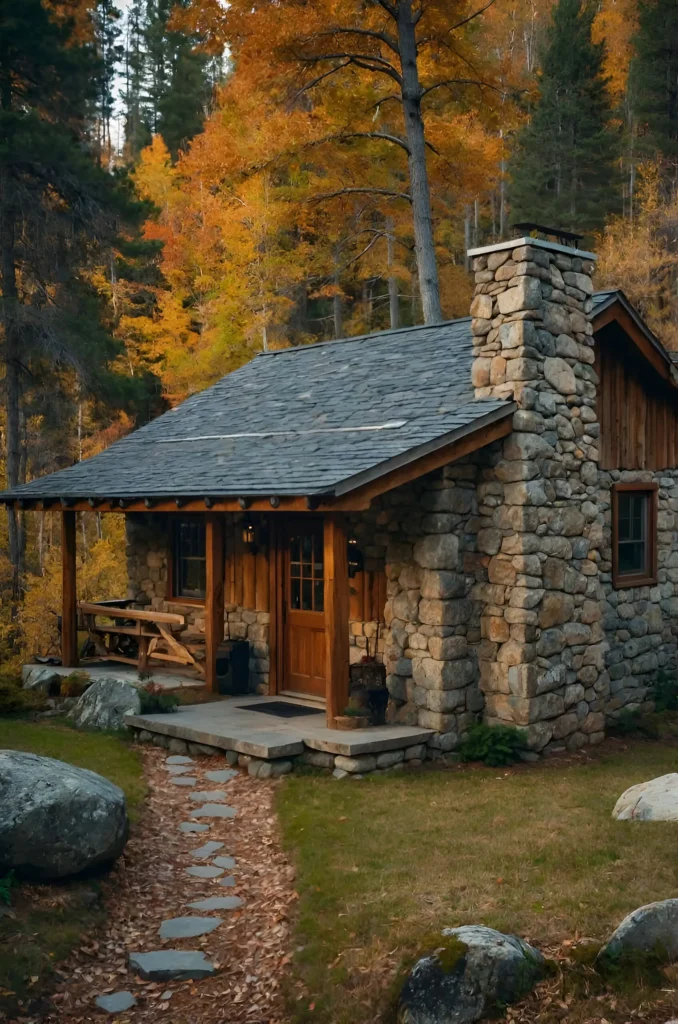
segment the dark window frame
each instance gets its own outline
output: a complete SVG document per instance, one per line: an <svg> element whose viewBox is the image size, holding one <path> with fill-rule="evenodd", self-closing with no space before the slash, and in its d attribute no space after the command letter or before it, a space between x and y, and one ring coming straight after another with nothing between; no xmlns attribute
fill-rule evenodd
<svg viewBox="0 0 678 1024"><path fill-rule="evenodd" d="M658 485L649 481L615 483L612 489L612 583L617 590L640 586L653 585L657 583L657 499ZM619 568L619 496L629 493L640 494L646 496L645 535L645 564L642 571L637 573L621 572Z"/></svg>
<svg viewBox="0 0 678 1024"><path fill-rule="evenodd" d="M172 600L186 604L204 605L206 597L206 546L205 553L202 559L205 567L205 592L200 596L194 594L181 594L181 585L182 573L180 564L182 557L180 545L181 528L183 524L192 523L202 527L204 537L205 525L205 518L198 516L172 517L170 538L171 548L168 563L168 600Z"/></svg>

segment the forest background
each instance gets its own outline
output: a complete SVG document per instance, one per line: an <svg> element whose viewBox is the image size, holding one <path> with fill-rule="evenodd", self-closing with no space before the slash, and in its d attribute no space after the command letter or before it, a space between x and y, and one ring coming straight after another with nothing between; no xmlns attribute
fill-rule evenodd
<svg viewBox="0 0 678 1024"><path fill-rule="evenodd" d="M125 0L21 0L0 0L0 339L2 482L7 487L86 458L264 350L467 315L473 287L465 250L510 236L512 222L529 220L575 230L600 254L596 285L622 287L666 345L678 350L678 7L673 0L234 0ZM0 523L0 660L16 663L28 654L56 652L60 581L59 516L10 510ZM79 515L79 597L89 599L123 596L125 587L122 516Z"/></svg>

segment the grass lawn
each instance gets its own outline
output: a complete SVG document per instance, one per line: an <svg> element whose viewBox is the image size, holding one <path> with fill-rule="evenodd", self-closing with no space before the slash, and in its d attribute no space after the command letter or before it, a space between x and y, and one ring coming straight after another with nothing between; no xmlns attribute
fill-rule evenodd
<svg viewBox="0 0 678 1024"><path fill-rule="evenodd" d="M678 896L678 826L671 823L619 823L610 818L615 801L628 786L676 770L678 747L661 743L609 741L588 760L560 760L509 769L469 768L386 775L354 782L314 776L290 777L279 791L278 805L286 846L296 867L300 901L293 944L296 951L290 997L293 1020L341 1024L366 1024L380 1019L393 1000L394 978L440 927L479 923L520 934L543 948L585 936L602 941L629 911L654 900Z"/></svg>
<svg viewBox="0 0 678 1024"><path fill-rule="evenodd" d="M98 883L92 880L54 885L24 885L12 888L9 914L3 912L4 904L0 901L0 1010L10 1014L27 1005L48 987L53 967L81 942L85 935L103 922L103 912L98 900ZM79 732L64 725L15 719L0 718L0 748L27 751L58 759L96 772L108 778L125 791L132 821L138 816L146 791L140 758L127 742L113 735Z"/></svg>

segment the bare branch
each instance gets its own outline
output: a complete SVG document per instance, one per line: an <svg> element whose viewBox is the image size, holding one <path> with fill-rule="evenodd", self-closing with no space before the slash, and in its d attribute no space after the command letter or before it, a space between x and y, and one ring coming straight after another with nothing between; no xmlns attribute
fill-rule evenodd
<svg viewBox="0 0 678 1024"><path fill-rule="evenodd" d="M390 3L386 0L377 0L377 2L395 21L397 18L397 11L395 7Z"/></svg>
<svg viewBox="0 0 678 1024"><path fill-rule="evenodd" d="M351 133L339 133L321 138L306 144L304 148L310 148L332 141L343 141L357 138L378 139L388 141L403 148L409 155L410 149L406 142L402 139L396 136L385 133L377 132L353 132Z"/></svg>
<svg viewBox="0 0 678 1024"><path fill-rule="evenodd" d="M473 20L485 12L488 8L494 4L495 0L490 0L485 5L454 25L449 29L447 34L449 34Z"/></svg>
<svg viewBox="0 0 678 1024"><path fill-rule="evenodd" d="M350 65L351 61L345 61L345 62L325 72L318 76L310 82L302 86L302 88L298 90L290 100L290 104L292 104L305 92L313 88L325 79Z"/></svg>
<svg viewBox="0 0 678 1024"><path fill-rule="evenodd" d="M333 37L339 35L356 35L370 37L382 42L394 53L398 56L400 56L397 40L385 32L376 31L362 28L340 27L333 28L321 33L316 33L313 38Z"/></svg>
<svg viewBox="0 0 678 1024"><path fill-rule="evenodd" d="M472 85L481 88L489 88L497 91L501 91L491 84L481 80L454 78L452 79L443 80L423 89L421 96L422 99L430 93L439 88L456 84L461 85Z"/></svg>
<svg viewBox="0 0 678 1024"><path fill-rule="evenodd" d="M316 202L334 198L344 195L353 194L367 194L384 196L405 199L411 202L411 195L408 193L387 189L364 187L347 187L331 192L318 194L309 198L306 202Z"/></svg>
<svg viewBox="0 0 678 1024"><path fill-rule="evenodd" d="M382 73L388 75L402 87L402 78L392 64L386 59L376 55L345 52L311 55L297 54L295 59L307 64L317 64L329 60L342 60L349 64L353 64L375 73Z"/></svg>

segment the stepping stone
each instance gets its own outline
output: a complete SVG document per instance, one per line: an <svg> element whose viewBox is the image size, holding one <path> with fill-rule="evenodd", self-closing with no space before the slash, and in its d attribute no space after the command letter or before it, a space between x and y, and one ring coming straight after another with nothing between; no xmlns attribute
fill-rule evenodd
<svg viewBox="0 0 678 1024"><path fill-rule="evenodd" d="M167 1001L171 998L173 994L173 990L165 990L161 995L161 1001Z"/></svg>
<svg viewBox="0 0 678 1024"><path fill-rule="evenodd" d="M190 794L190 799L199 802L211 802L225 800L227 795L224 790L213 790L211 791L199 791Z"/></svg>
<svg viewBox="0 0 678 1024"><path fill-rule="evenodd" d="M198 781L197 777L193 776L181 776L177 777L172 777L170 780L171 783L177 786L191 787L196 785Z"/></svg>
<svg viewBox="0 0 678 1024"><path fill-rule="evenodd" d="M165 770L171 775L179 775L184 774L193 770L190 765L169 765L165 764Z"/></svg>
<svg viewBox="0 0 678 1024"><path fill-rule="evenodd" d="M187 765L195 763L193 759L187 756L183 755L172 755L167 758L165 763L168 765Z"/></svg>
<svg viewBox="0 0 678 1024"><path fill-rule="evenodd" d="M236 809L227 805L221 804L207 803L193 812L193 817L231 818L235 817L236 813Z"/></svg>
<svg viewBox="0 0 678 1024"><path fill-rule="evenodd" d="M229 856L218 856L212 860L212 863L217 866L221 867L225 869L233 869L236 865L236 861L233 857Z"/></svg>
<svg viewBox="0 0 678 1024"><path fill-rule="evenodd" d="M223 869L209 865L197 865L183 869L191 876L203 878L215 878L223 874Z"/></svg>
<svg viewBox="0 0 678 1024"><path fill-rule="evenodd" d="M146 980L155 980L159 981L176 979L181 980L198 980L215 974L217 970L202 951L189 951L169 949L144 953L129 953L129 967Z"/></svg>
<svg viewBox="0 0 678 1024"><path fill-rule="evenodd" d="M136 1000L132 993L128 991L121 991L113 994L98 996L95 1000L95 1004L101 1009L109 1013L119 1013L127 1010L136 1005Z"/></svg>
<svg viewBox="0 0 678 1024"><path fill-rule="evenodd" d="M201 847L191 851L191 854L194 859L201 860L209 858L211 855L224 846L224 842L213 841L209 841ZM229 865L221 865L220 866L226 867Z"/></svg>
<svg viewBox="0 0 678 1024"><path fill-rule="evenodd" d="M222 923L222 919L217 917L201 917L187 916L164 920L161 924L159 934L162 939L176 939L191 938L204 935L213 931Z"/></svg>
<svg viewBox="0 0 678 1024"><path fill-rule="evenodd" d="M234 887L236 883L235 877L231 875L219 879L219 884L226 887Z"/></svg>
<svg viewBox="0 0 678 1024"><path fill-rule="evenodd" d="M186 833L201 833L209 830L210 826L202 823L186 822L181 822L179 826L179 830Z"/></svg>
<svg viewBox="0 0 678 1024"><path fill-rule="evenodd" d="M211 781L217 783L224 783L228 781L239 774L236 770L230 768L221 770L207 771L205 774L206 778Z"/></svg>
<svg viewBox="0 0 678 1024"><path fill-rule="evenodd" d="M222 910L234 910L239 908L244 903L241 898L234 896L226 896L222 897L216 896L203 899L187 904L187 907L201 911Z"/></svg>

